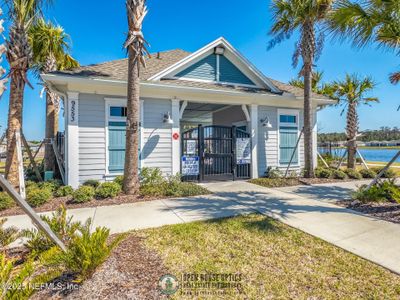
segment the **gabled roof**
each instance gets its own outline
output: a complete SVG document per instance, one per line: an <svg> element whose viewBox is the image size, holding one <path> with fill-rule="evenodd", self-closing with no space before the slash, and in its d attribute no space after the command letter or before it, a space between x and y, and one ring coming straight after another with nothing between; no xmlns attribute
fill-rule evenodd
<svg viewBox="0 0 400 300"><path fill-rule="evenodd" d="M152 54L150 57L146 57L146 68L142 68L140 74L140 79L144 82L152 82L156 81L162 84L188 87L212 89L226 91L236 91L262 94L281 93L286 92L298 97L303 97L303 89L271 79L265 76L224 39L220 38L197 51L192 53L179 49L160 52ZM208 83L184 80L179 80L168 78L168 74L170 74L181 67L190 63L190 61L204 53L209 49L213 48L217 45L222 45L231 52L254 74L265 83L265 88L254 88L231 84ZM84 78L126 82L128 77L128 59L117 60L96 64L78 67L71 70L52 72L51 75L69 76L77 78ZM312 97L316 99L320 99L331 100L325 96L314 93L312 93Z"/></svg>

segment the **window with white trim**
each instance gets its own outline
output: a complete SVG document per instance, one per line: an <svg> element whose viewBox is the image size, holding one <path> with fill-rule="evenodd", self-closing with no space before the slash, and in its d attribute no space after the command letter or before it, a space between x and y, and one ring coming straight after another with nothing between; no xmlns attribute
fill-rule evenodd
<svg viewBox="0 0 400 300"><path fill-rule="evenodd" d="M289 164L290 160L292 159L291 164L298 164L298 150L296 147L298 136L298 129L299 131L298 122L298 114L288 114L284 113L279 115L279 163L285 165Z"/></svg>

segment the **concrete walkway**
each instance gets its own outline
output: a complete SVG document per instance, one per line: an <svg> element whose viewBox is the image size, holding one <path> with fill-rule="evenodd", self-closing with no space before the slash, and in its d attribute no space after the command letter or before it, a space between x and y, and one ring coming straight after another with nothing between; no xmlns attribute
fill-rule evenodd
<svg viewBox="0 0 400 300"><path fill-rule="evenodd" d="M208 219L218 218L256 212L269 216L356 254L400 274L400 261L397 256L400 251L400 225L363 216L353 211L335 205L331 202L348 197L348 193L356 187L354 183L331 184L273 189L269 189L243 182L221 182L205 184L215 195L193 197L182 199L171 199L104 207L69 210L69 214L74 216L74 220L83 221L90 217L93 219L93 226L106 226L114 233L137 229L141 229ZM29 219L25 216L9 217L6 226L11 225L23 229L32 227Z"/></svg>

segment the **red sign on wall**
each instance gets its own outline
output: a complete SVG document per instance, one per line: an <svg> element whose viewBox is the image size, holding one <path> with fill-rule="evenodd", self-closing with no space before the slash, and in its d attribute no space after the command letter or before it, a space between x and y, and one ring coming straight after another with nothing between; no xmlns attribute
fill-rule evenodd
<svg viewBox="0 0 400 300"><path fill-rule="evenodd" d="M174 133L173 135L173 139L176 140L178 140L180 137L179 133Z"/></svg>

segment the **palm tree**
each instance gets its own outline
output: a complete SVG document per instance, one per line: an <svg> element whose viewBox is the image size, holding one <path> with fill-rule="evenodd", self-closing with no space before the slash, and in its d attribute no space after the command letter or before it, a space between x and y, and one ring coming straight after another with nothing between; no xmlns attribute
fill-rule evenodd
<svg viewBox="0 0 400 300"><path fill-rule="evenodd" d="M149 53L146 48L147 43L144 38L142 31L142 27L143 21L148 11L144 0L126 0L126 4L129 30L124 46L128 51L128 71L127 94L127 117L126 142L123 189L126 194L137 194L139 187L139 169L138 165L139 155L139 137L140 115L140 66L145 67L145 55Z"/></svg>
<svg viewBox="0 0 400 300"><path fill-rule="evenodd" d="M323 83L322 80L323 76L323 72L319 71L314 71L316 72L312 72L312 84L311 82L312 91L319 94L328 96L332 96L333 91L332 89L332 85L327 83ZM289 84L300 88L304 89L304 80L300 77L296 78L289 81Z"/></svg>
<svg viewBox="0 0 400 300"><path fill-rule="evenodd" d="M7 134L7 147L6 170L6 175L11 184L19 186L18 167L18 161L17 157L15 133L22 129L22 116L24 89L26 84L31 85L28 80L27 75L28 70L32 61L32 52L29 44L28 33L29 29L40 12L42 5L50 3L50 0L5 0L4 2L7 6L11 25L9 31L9 35L6 44L7 52L6 57L10 66L10 92Z"/></svg>
<svg viewBox="0 0 400 300"><path fill-rule="evenodd" d="M371 43L375 43L378 47L393 51L398 55L400 54L400 2L397 0L370 0L354 2L347 0L338 0L332 12L329 17L329 25L334 35L342 40L350 39L356 48L361 48ZM393 84L400 82L400 72L391 73L390 79Z"/></svg>
<svg viewBox="0 0 400 300"><path fill-rule="evenodd" d="M293 66L296 67L300 56L302 57L303 65L300 74L304 79L304 133L305 177L315 177L314 171L312 129L312 103L311 99L312 87L312 71L314 63L317 60L322 49L323 35L321 31L318 32L318 27L322 24L331 8L332 0L274 0L272 5L273 23L269 33L275 37L270 41L269 48L273 47L284 40L290 38L296 31L300 31L300 38L295 47L295 51L293 57Z"/></svg>
<svg viewBox="0 0 400 300"><path fill-rule="evenodd" d="M366 94L373 90L376 85L371 77L360 78L357 74L346 74L345 79L333 82L334 97L339 100L338 105L344 105L343 113L347 107L346 133L348 142L347 144L348 158L347 167L354 169L355 167L355 162L357 147L356 141L358 134L358 124L359 126L357 108L362 104L366 104L368 105L373 102L379 102L378 98L374 97L365 97Z"/></svg>
<svg viewBox="0 0 400 300"><path fill-rule="evenodd" d="M69 55L69 37L61 26L54 25L50 22L46 22L43 18L39 18L29 30L29 39L33 54L33 68L39 76L40 73L47 73L58 70L64 70L79 66L78 62ZM45 136L47 141L53 140L56 136L58 130L59 116L59 97L45 85L46 97L46 123ZM44 164L45 171L56 171L56 162L54 152L50 143L46 143L45 149Z"/></svg>

